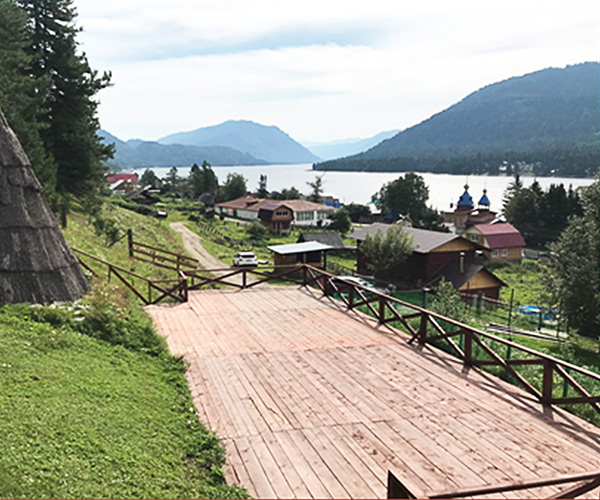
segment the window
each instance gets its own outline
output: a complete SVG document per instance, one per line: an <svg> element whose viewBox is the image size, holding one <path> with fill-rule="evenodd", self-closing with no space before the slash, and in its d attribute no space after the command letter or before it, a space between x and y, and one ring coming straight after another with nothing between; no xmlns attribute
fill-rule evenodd
<svg viewBox="0 0 600 500"><path fill-rule="evenodd" d="M499 253L497 249L496 249L492 251L492 258L498 257Z"/></svg>
<svg viewBox="0 0 600 500"><path fill-rule="evenodd" d="M296 220L299 221L305 221L314 220L314 212L310 211L307 211L303 212L296 212Z"/></svg>
<svg viewBox="0 0 600 500"><path fill-rule="evenodd" d="M319 220L323 220L328 218L329 217L330 211L318 211L317 214L317 219Z"/></svg>
<svg viewBox="0 0 600 500"><path fill-rule="evenodd" d="M288 211L277 211L276 214L276 216L281 216L281 217L290 215Z"/></svg>
<svg viewBox="0 0 600 500"><path fill-rule="evenodd" d="M501 252L501 256L506 257L508 254L508 250L506 249L502 249Z"/></svg>
<svg viewBox="0 0 600 500"><path fill-rule="evenodd" d="M478 242L479 238L478 239L478 235L474 234L471 234L470 237L471 241L474 242Z"/></svg>

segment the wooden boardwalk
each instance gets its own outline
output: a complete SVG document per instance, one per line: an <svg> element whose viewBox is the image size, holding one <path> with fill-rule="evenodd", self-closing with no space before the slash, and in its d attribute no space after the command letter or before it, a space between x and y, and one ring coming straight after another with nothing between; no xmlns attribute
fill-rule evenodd
<svg viewBox="0 0 600 500"><path fill-rule="evenodd" d="M461 363L436 349L410 346L389 327L378 327L373 321L357 312L348 312L309 288L265 287L239 291L210 290L190 293L190 302L175 306L150 306L148 310L173 353L184 355L191 365L186 375L201 419L223 440L227 455L226 475L229 481L246 487L255 497L272 498L385 498L387 470L391 470L402 480L409 479L419 494L600 470L600 430L562 411L545 409L527 393L477 370L464 371ZM518 498L548 496L559 490L550 487L506 495ZM587 496L598 498L598 489Z"/></svg>

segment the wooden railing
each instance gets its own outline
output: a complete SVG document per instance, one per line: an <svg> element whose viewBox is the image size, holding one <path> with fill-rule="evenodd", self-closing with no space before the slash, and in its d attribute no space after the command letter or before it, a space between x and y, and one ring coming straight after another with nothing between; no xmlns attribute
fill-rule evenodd
<svg viewBox="0 0 600 500"><path fill-rule="evenodd" d="M132 230L127 230L127 240L129 257L139 261L149 263L157 267L177 271L197 269L200 267L199 262L194 258L139 242L134 240Z"/></svg>
<svg viewBox="0 0 600 500"><path fill-rule="evenodd" d="M581 377L595 384L600 394L600 374L591 371L492 334L488 333L434 312L400 300L373 289L361 286L330 274L322 270L303 265L311 279L303 284L315 284L327 295L336 294L349 309L362 307L382 324L395 323L409 333L409 344L416 342L422 345L429 343L438 345L442 343L468 367L497 367L545 405L564 405L587 404L600 414L600 395L592 395L573 376ZM528 380L526 375L519 372L516 367L536 366L541 369L541 387L536 389L534 380ZM569 397L569 390L575 394ZM563 384L558 385L555 378ZM505 352L500 353L500 348Z"/></svg>
<svg viewBox="0 0 600 500"><path fill-rule="evenodd" d="M428 494L419 493L404 482L400 481L390 470L388 476L387 499L414 499L418 498L441 499L464 498L482 496L492 496L507 492L529 490L546 487L577 483L575 485L554 495L550 498L570 499L579 497L591 491L600 486L600 471L556 477L549 479L539 479L515 483L507 483L489 486Z"/></svg>
<svg viewBox="0 0 600 500"><path fill-rule="evenodd" d="M92 270L81 260L82 256L100 263L108 268L108 276L114 275L146 304L154 304L167 298L182 302L187 301L187 292L216 284L242 289L254 287L267 282L282 280L308 286L316 286L326 295L336 295L348 309L362 308L366 313L372 315L381 324L390 324L406 331L410 337L408 343L444 345L468 367L496 367L545 405L564 405L587 404L600 415L600 395L593 395L577 381L575 377L588 380L595 384L600 394L600 375L549 355L534 350L415 305L395 298L375 289L362 286L307 264L262 268L246 268L198 269L198 263L192 258L133 241L130 235L129 241L130 254L133 258L179 272L178 278L171 280L151 280L75 249L85 268ZM519 372L518 367L539 367L536 372L525 374ZM136 279L144 284L144 292L134 284ZM540 388L535 386L536 375L541 379ZM159 294L152 296L153 291Z"/></svg>
<svg viewBox="0 0 600 500"><path fill-rule="evenodd" d="M179 277L174 279L152 280L133 272L110 263L80 250L72 248L82 267L94 276L99 276L99 273L91 266L90 261L100 265L101 267L106 268L108 282L113 276L127 288L146 305L155 304L166 299L171 299L177 302L187 302L188 298L188 292L187 288L188 278L182 271L179 271Z"/></svg>

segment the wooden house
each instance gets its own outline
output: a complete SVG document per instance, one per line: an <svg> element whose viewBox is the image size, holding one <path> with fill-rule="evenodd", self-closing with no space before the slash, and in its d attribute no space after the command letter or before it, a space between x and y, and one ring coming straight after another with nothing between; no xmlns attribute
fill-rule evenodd
<svg viewBox="0 0 600 500"><path fill-rule="evenodd" d="M290 232L292 223L294 219L294 214L292 209L283 202L272 202L261 205L258 212L258 218L265 227L270 231L277 234L287 234Z"/></svg>
<svg viewBox="0 0 600 500"><path fill-rule="evenodd" d="M490 298L498 298L500 288L504 283L481 265L481 246L456 234L406 227L404 229L412 239L414 246L413 253L402 266L404 279L402 285L413 287L424 286L437 283L443 277L462 292L469 290L469 293L482 293ZM361 242L365 240L368 235L373 235L380 231L387 231L392 225L376 223L354 232L350 237L357 240L357 269L359 273L369 274L368 258L360 251Z"/></svg>
<svg viewBox="0 0 600 500"><path fill-rule="evenodd" d="M522 259L525 245L524 239L520 233L515 227L508 223L502 222L497 222L490 224L481 224L475 225L469 228L462 234L463 238L467 239L481 246L487 258L494 260L502 260L519 261Z"/></svg>

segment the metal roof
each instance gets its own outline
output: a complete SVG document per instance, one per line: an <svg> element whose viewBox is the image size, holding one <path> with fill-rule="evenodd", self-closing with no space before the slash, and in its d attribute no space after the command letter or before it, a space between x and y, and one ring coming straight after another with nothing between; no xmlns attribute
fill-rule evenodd
<svg viewBox="0 0 600 500"><path fill-rule="evenodd" d="M412 239L415 247L413 252L422 253L426 253L447 243L461 237L456 234L408 227L403 228ZM361 228L348 237L362 242L369 235L373 236L380 230L385 232L394 225L375 223L369 226Z"/></svg>
<svg viewBox="0 0 600 500"><path fill-rule="evenodd" d="M270 246L266 247L273 252L282 255L312 252L330 250L334 248L319 242L310 241L308 242L280 245Z"/></svg>

